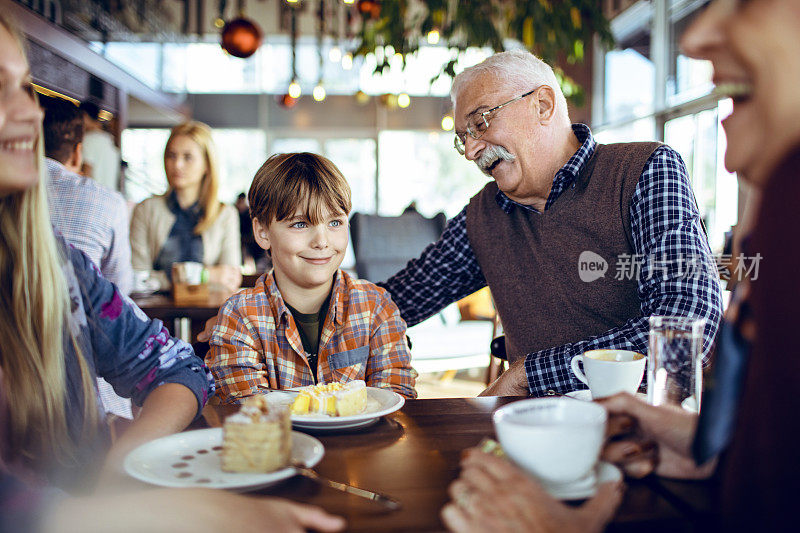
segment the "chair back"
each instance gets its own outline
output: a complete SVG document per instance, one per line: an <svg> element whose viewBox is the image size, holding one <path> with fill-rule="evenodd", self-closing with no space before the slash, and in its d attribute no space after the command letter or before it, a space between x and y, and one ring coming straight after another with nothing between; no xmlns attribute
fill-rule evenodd
<svg viewBox="0 0 800 533"><path fill-rule="evenodd" d="M408 261L417 257L431 243L439 239L446 225L446 216L441 213L432 218L427 218L415 211L409 211L399 216L391 217L359 213L354 213L350 221L351 241L355 257L355 268L358 277L374 282L384 281L405 267Z"/></svg>

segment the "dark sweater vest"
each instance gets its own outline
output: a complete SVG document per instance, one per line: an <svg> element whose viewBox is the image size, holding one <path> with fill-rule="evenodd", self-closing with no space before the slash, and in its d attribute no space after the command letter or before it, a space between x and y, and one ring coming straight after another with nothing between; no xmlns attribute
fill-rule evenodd
<svg viewBox="0 0 800 533"><path fill-rule="evenodd" d="M617 258L622 254L634 254L630 223L630 200L647 161L660 144L651 142L599 145L572 187L565 190L545 212L541 213L515 206L507 215L496 202L498 187L492 181L470 200L467 208L466 223L468 238L493 295L506 337L506 351L511 362L529 353L586 339L603 333L641 315L636 276L616 276ZM602 271L603 259L609 266L603 275L589 282Z"/></svg>

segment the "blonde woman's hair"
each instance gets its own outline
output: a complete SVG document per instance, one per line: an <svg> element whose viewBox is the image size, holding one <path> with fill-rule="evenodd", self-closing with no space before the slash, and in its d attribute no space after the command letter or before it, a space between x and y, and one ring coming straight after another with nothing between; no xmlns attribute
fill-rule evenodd
<svg viewBox="0 0 800 533"><path fill-rule="evenodd" d="M305 152L276 154L270 157L256 173L248 195L250 210L250 216L265 225L292 217L301 206L308 221L315 226L322 221L324 206L333 213L349 214L352 207L351 200L351 190L345 178L339 170L329 159L317 154Z"/></svg>
<svg viewBox="0 0 800 533"><path fill-rule="evenodd" d="M0 197L0 340L0 367L2 371L2 388L8 404L9 421L8 434L11 456L37 469L43 469L56 462L67 463L74 459L78 447L83 439L92 437L97 427L98 415L94 380L67 324L70 308L69 292L62 266L62 260L51 226L46 192L43 159L43 143L41 135L37 141L37 164L39 172L39 183L24 191ZM84 416L82 428L68 428L66 409L68 398L65 353L64 347L65 339L73 343L79 366ZM24 57L24 41L9 18L0 12L0 31L7 31L15 38Z"/></svg>
<svg viewBox="0 0 800 533"><path fill-rule="evenodd" d="M190 121L174 127L166 144L164 156L166 166L166 158L171 142L178 136L188 137L198 145L203 153L207 169L201 183L199 202L202 214L193 232L199 235L213 224L221 211L222 204L218 201L219 173L219 165L215 146L213 142L210 126L197 121Z"/></svg>

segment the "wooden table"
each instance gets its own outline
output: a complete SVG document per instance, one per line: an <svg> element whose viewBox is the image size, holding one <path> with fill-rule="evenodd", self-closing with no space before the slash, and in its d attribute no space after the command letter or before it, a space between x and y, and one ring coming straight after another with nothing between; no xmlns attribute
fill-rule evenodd
<svg viewBox="0 0 800 533"><path fill-rule="evenodd" d="M133 302L144 311L149 318L161 320L174 336L191 343L196 337L197 332L203 330L204 325L207 320L216 316L220 308L232 293L224 291L211 291L207 301L201 304L185 305L176 305L171 296L163 294L156 294L132 297Z"/></svg>
<svg viewBox="0 0 800 533"><path fill-rule="evenodd" d="M375 426L350 432L311 433L325 445L325 456L315 469L322 476L386 494L400 501L404 508L388 513L377 504L321 486L305 478L295 477L259 493L320 505L328 511L347 517L349 531L442 531L439 511L448 499L446 488L458 476L461 451L477 444L485 437L494 435L490 414L498 407L522 398L476 398L411 400L399 411L382 419ZM702 502L709 502L709 489L704 483L664 482L653 479L629 482L623 502L609 531L694 531L693 524L706 509ZM204 413L207 425L218 426L220 419L237 409L229 407L208 407Z"/></svg>

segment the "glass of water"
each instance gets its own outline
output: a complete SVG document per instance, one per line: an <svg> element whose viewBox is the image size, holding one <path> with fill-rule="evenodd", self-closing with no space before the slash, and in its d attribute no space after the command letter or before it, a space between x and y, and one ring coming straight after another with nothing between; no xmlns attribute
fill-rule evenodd
<svg viewBox="0 0 800 533"><path fill-rule="evenodd" d="M672 404L680 406L690 411L699 412L702 392L702 354L705 319L688 317L651 316L650 320L648 362L647 374L648 378L648 401L651 405Z"/></svg>

